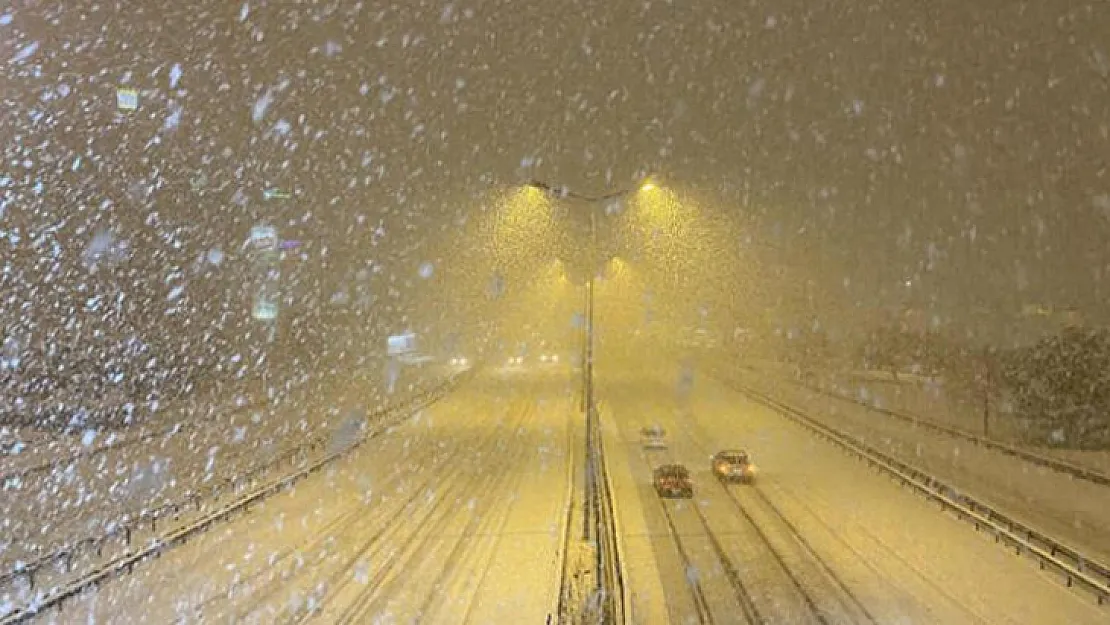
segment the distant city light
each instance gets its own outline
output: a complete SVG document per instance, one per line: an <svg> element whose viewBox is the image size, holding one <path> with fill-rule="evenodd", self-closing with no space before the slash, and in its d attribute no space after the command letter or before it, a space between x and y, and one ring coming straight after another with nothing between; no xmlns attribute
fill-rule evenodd
<svg viewBox="0 0 1110 625"><path fill-rule="evenodd" d="M289 199L293 196L289 193L278 189L266 189L263 193L264 199Z"/></svg>

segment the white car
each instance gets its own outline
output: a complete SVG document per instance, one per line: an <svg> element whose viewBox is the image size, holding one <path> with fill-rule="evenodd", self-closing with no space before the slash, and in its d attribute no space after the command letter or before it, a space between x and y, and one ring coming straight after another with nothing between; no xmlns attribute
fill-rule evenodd
<svg viewBox="0 0 1110 625"><path fill-rule="evenodd" d="M668 448L666 440L666 432L659 424L642 428L640 432L642 447L648 450L664 450Z"/></svg>

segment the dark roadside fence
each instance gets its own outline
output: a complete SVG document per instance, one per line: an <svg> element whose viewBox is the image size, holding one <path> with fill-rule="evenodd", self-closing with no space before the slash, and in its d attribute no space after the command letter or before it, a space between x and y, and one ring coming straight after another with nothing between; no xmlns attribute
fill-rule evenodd
<svg viewBox="0 0 1110 625"><path fill-rule="evenodd" d="M342 389L330 388L322 381L315 390L302 385L302 391L272 406L261 405L245 406L253 415L240 415L239 421L261 417L267 425L228 447L220 455L214 482L211 467L205 468L203 451L215 445L223 446L229 436L231 415L223 414L220 419L181 423L164 430L151 430L147 437L132 437L119 443L67 456L54 457L38 466L16 468L1 475L0 491L12 496L58 489L55 498L64 498L72 484L65 477L77 466L95 466L94 456L111 452L132 453L122 447L132 446L141 458L152 451L166 457L165 444L184 444L197 452L183 457L196 459L195 463L182 460L175 462L173 487L142 494L140 499L117 504L102 498L96 499L109 508L83 511L110 535L119 533L109 529L127 520L145 519L153 523L170 511L176 512L193 506L183 506L180 500L197 490L209 490L222 479L240 481L285 459L294 460L308 446L315 450L318 445L337 443L336 435L357 411L360 419L403 408L415 399L444 391L459 379L458 372L449 373L443 368L415 368L403 371L392 394L382 388L374 367L365 367L357 372L329 371L330 376L348 374ZM18 557L23 560L51 561L51 553L70 552L66 545L86 542L59 525L61 532ZM335 411L331 404L338 389L360 405L356 412ZM103 492L106 486L85 480L77 486ZM52 513L48 507L38 516L47 524ZM308 423L303 420L305 414L316 414ZM119 522L104 521L115 517Z"/></svg>
<svg viewBox="0 0 1110 625"><path fill-rule="evenodd" d="M179 393L174 399L143 408L144 412L128 425L100 428L88 421L79 428L68 427L69 434L78 434L83 431L115 432L117 437L98 436L97 441L109 441L84 448L73 442L45 443L50 447L40 461L20 464L0 472L0 485L38 473L50 472L79 458L95 456L110 451L150 443L166 436L225 422L242 412L274 410L293 403L325 402L337 383L360 386L370 391L372 403L385 404L390 398L385 382L388 375L386 358L355 356L318 365L295 362L278 364L249 376L230 381L220 379L210 380L204 391ZM400 395L438 380L442 373L433 368L402 368L393 386L395 395ZM0 427L12 427L19 419L6 420L4 412L0 410ZM67 431L40 427L32 418L30 427L42 432ZM0 448L0 460L6 451Z"/></svg>
<svg viewBox="0 0 1110 625"><path fill-rule="evenodd" d="M134 374L126 379L149 378L143 382L112 384L103 373L76 372L56 373L45 371L0 371L0 427L17 428L32 428L46 432L79 433L87 429L106 431L129 430L163 420L168 413L195 413L215 404L227 410L237 404L250 405L271 402L298 388L316 389L340 376L362 374L366 369L376 373L384 370L384 357L345 357L314 362L302 358L269 360L260 365L237 370L213 366Z"/></svg>
<svg viewBox="0 0 1110 625"><path fill-rule="evenodd" d="M26 622L45 609L52 608L111 577L130 572L136 564L160 554L236 513L249 511L250 505L286 488L357 447L366 440L381 435L422 408L437 402L472 376L469 372L422 385L415 381L406 394L388 406L384 406L367 416L366 423L369 428L341 449L331 449L324 433L302 442L244 472L207 485L202 491L185 493L178 501L122 518L109 532L77 539L31 562L24 562L5 572L0 572L0 588L19 581L34 589L40 572L44 569L64 579L80 560L90 560L92 567L86 574L69 583L56 580L39 593L34 605L25 607L7 606L10 612L0 612L0 623ZM186 514L193 519L167 537L153 538L163 521L180 522ZM285 476L258 489L259 485L274 468L286 467ZM230 503L220 501L227 497L235 499ZM142 537L142 546L132 542ZM109 554L113 544L117 553Z"/></svg>

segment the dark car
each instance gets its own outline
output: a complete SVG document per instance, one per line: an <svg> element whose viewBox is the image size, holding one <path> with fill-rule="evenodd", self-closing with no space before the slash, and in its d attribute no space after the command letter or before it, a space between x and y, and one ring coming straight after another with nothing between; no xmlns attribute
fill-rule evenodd
<svg viewBox="0 0 1110 625"><path fill-rule="evenodd" d="M682 465L670 464L661 466L655 469L653 475L653 483L660 497L667 498L691 498L693 494L693 483L688 470Z"/></svg>
<svg viewBox="0 0 1110 625"><path fill-rule="evenodd" d="M756 474L756 468L747 452L742 450L723 450L714 455L711 461L711 469L718 479L727 482L734 482L749 483L753 482Z"/></svg>

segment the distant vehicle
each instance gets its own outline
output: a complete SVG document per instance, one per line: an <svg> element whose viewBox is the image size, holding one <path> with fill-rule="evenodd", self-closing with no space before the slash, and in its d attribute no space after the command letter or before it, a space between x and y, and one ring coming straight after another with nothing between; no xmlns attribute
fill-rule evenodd
<svg viewBox="0 0 1110 625"><path fill-rule="evenodd" d="M711 462L711 468L715 476L722 481L729 482L752 483L757 473L757 468L751 461L749 454L745 451L739 450L723 450L713 456Z"/></svg>
<svg viewBox="0 0 1110 625"><path fill-rule="evenodd" d="M519 366L523 365L524 360L522 356L511 356L507 359L506 364L508 366Z"/></svg>
<svg viewBox="0 0 1110 625"><path fill-rule="evenodd" d="M540 358L541 363L550 364L554 364L558 363L560 359L558 354L542 354Z"/></svg>
<svg viewBox="0 0 1110 625"><path fill-rule="evenodd" d="M471 364L468 358L460 356L450 358L450 365L457 367L467 367Z"/></svg>
<svg viewBox="0 0 1110 625"><path fill-rule="evenodd" d="M689 472L685 466L677 464L669 464L660 466L654 470L653 477L654 487L661 498L693 498L693 484Z"/></svg>
<svg viewBox="0 0 1110 625"><path fill-rule="evenodd" d="M640 433L642 445L644 449L667 449L666 432L661 426L656 425L642 427Z"/></svg>

